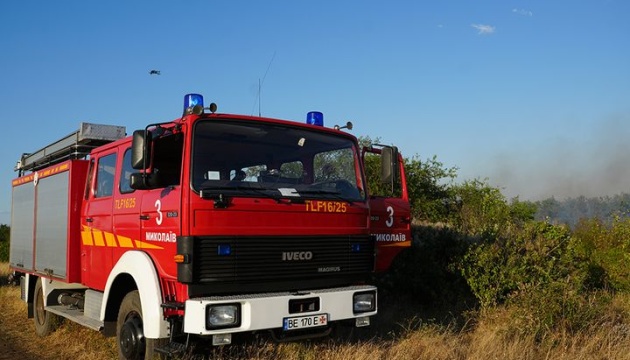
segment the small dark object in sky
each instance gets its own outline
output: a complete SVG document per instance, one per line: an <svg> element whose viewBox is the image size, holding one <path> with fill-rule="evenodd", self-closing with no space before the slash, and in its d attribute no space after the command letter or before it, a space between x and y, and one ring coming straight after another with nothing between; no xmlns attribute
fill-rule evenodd
<svg viewBox="0 0 630 360"><path fill-rule="evenodd" d="M161 74L160 71L161 70L150 70L149 73L151 75L159 75Z"/></svg>

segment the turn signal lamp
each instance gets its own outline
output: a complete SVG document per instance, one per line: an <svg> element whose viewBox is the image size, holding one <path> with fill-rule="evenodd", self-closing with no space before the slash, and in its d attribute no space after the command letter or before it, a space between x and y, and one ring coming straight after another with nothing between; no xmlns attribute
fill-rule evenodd
<svg viewBox="0 0 630 360"><path fill-rule="evenodd" d="M203 96L199 94L190 93L192 94L186 94L184 98L184 114L195 114L200 115L203 111Z"/></svg>
<svg viewBox="0 0 630 360"><path fill-rule="evenodd" d="M321 112L313 111L307 113L307 118L306 123L312 125L320 126L324 126L323 115Z"/></svg>

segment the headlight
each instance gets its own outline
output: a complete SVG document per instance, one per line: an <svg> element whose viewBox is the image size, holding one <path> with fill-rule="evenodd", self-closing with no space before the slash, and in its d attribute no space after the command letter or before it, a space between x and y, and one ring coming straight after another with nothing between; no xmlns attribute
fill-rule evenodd
<svg viewBox="0 0 630 360"><path fill-rule="evenodd" d="M371 291L369 292L355 293L353 297L353 310L354 314L359 313L371 312L376 310L376 291Z"/></svg>
<svg viewBox="0 0 630 360"><path fill-rule="evenodd" d="M215 329L240 326L240 304L222 304L218 305L208 305L206 308L206 327L208 330Z"/></svg>

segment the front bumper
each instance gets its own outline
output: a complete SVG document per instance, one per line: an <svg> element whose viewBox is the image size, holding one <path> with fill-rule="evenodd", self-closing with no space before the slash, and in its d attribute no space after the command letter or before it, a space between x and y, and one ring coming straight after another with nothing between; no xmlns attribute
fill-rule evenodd
<svg viewBox="0 0 630 360"><path fill-rule="evenodd" d="M235 296L218 296L190 299L185 302L184 333L203 335L208 335L255 331L270 329L282 328L284 319L299 316L326 314L329 322L359 318L363 318L376 315L377 311L376 300L376 287L364 285L329 289L307 291L274 293L254 294ZM209 330L206 325L207 307L219 304L240 304L240 317L238 326L213 330ZM374 301L374 311L356 313L353 305L355 294L371 292L375 292ZM290 310L290 302L299 301L308 298L317 298L319 306L315 311L300 311Z"/></svg>

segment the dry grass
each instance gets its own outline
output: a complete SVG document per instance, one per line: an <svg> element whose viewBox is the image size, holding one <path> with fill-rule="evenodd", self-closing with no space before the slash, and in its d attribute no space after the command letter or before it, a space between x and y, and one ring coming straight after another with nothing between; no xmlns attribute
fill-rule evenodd
<svg viewBox="0 0 630 360"><path fill-rule="evenodd" d="M1 263L0 261L0 276L5 276L9 274L10 273L9 264L7 263Z"/></svg>
<svg viewBox="0 0 630 360"><path fill-rule="evenodd" d="M0 359L18 359L22 360L39 359L80 359L91 360L112 359L116 357L116 349L113 339L104 337L99 333L67 321L55 332L48 337L42 338L36 336L32 319L27 318L26 304L20 300L20 288L16 286L6 286L0 286L0 348ZM0 277L5 278L9 273L8 264L0 263Z"/></svg>
<svg viewBox="0 0 630 360"><path fill-rule="evenodd" d="M330 341L277 344L265 343L231 347L216 351L212 355L218 359L239 359L336 360L344 359L360 360L387 359L397 360L434 359L439 360L536 359L583 360L590 359L630 359L630 325L622 322L603 322L577 334L557 334L542 340L530 336L518 335L514 330L513 317L508 309L499 308L475 315L475 324L470 324L465 331L443 326L422 324L418 321L408 320L405 326L400 328L399 335L380 334L376 330L372 339L355 342L336 342ZM66 321L54 334L44 338L36 337L31 319L27 319L25 304L19 300L19 287L0 285L0 360L17 359L23 360L38 359L74 359L99 360L116 358L115 341L111 338L105 338L96 332ZM618 295L611 306L626 312L630 310L630 295ZM0 277L8 275L8 265L0 263Z"/></svg>
<svg viewBox="0 0 630 360"><path fill-rule="evenodd" d="M9 264L7 263L0 262L0 285L4 285L6 283L6 279L7 277L11 272L9 268Z"/></svg>

